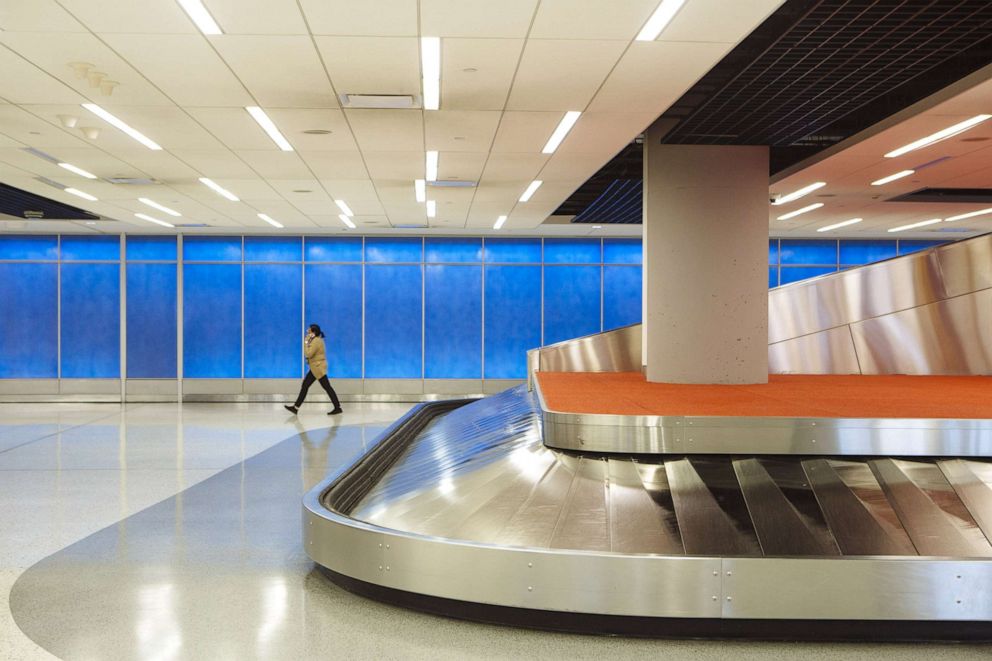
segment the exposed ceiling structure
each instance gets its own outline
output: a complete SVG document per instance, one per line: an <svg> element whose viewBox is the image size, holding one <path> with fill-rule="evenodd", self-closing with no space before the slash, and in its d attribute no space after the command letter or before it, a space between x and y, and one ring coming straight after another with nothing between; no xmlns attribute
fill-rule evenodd
<svg viewBox="0 0 992 661"><path fill-rule="evenodd" d="M750 144L771 146L772 173L780 171L812 155L841 142L992 63L992 4L984 0L957 0L937 3L932 0L789 0L663 114L659 121L670 128L663 142L682 144ZM603 204L616 199L617 180L640 179L641 148L635 143L595 175L557 210L557 214L576 215L575 222L630 223L629 207L641 205L635 187L627 185L624 205Z"/></svg>
<svg viewBox="0 0 992 661"><path fill-rule="evenodd" d="M781 4L781 0L690 0L654 41L634 40L659 5L659 0L381 0L204 0L203 5L223 34L205 35L175 0L3 0L0 9L0 182L83 209L104 218L84 227L97 231L167 231L135 215L139 213L173 224L183 231L275 231L259 213L294 231L342 231L344 206L360 232L388 231L410 226L446 233L491 231L497 217L509 216L502 231L553 231L541 223L575 190L663 112ZM440 107L433 111L420 108L424 77L422 37L440 37ZM385 109L342 107L343 94L406 95L412 107ZM452 185L426 187L426 199L436 202L436 217L428 218L428 204L417 200L414 181L425 178L427 152L438 151L438 179ZM81 105L95 103L163 148L150 149ZM553 154L541 151L568 111L583 113ZM283 151L246 109L259 106L293 149ZM544 182L526 203L519 199L534 179ZM239 201L227 199L199 181L208 178ZM138 200L144 198L182 214L176 217ZM63 162L96 176L93 180L59 166ZM97 200L75 197L68 189L78 189Z"/></svg>

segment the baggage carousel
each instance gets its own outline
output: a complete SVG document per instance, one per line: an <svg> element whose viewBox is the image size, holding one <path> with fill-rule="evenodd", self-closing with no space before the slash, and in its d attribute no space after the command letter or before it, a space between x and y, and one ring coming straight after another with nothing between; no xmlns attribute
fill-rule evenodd
<svg viewBox="0 0 992 661"><path fill-rule="evenodd" d="M585 416L548 410L534 382L488 398L419 404L384 433L360 460L330 476L304 497L304 543L309 556L341 585L369 596L452 616L574 631L655 636L719 636L795 639L992 640L992 427L987 420L821 420L818 446L809 442L816 421L736 418L706 419ZM619 371L639 362L631 329L559 345L530 356L532 370ZM698 444L681 443L685 426L698 421L708 432Z"/></svg>

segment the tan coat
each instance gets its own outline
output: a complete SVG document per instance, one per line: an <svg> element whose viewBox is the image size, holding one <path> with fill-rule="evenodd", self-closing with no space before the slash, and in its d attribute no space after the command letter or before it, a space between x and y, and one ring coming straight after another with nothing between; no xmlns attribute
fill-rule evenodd
<svg viewBox="0 0 992 661"><path fill-rule="evenodd" d="M310 342L305 344L305 356L310 370L317 379L319 379L327 375L327 366L324 339L319 337L314 337Z"/></svg>

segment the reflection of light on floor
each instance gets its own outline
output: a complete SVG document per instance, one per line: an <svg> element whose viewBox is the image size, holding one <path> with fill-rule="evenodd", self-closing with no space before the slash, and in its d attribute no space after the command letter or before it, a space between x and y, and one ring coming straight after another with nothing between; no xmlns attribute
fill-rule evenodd
<svg viewBox="0 0 992 661"><path fill-rule="evenodd" d="M446 477L441 479L437 487L438 491L442 494L449 494L454 491L455 487L453 482L450 477Z"/></svg>
<svg viewBox="0 0 992 661"><path fill-rule="evenodd" d="M262 604L262 621L257 634L259 645L265 645L276 631L281 628L286 616L288 592L284 577L274 577L263 587Z"/></svg>
<svg viewBox="0 0 992 661"><path fill-rule="evenodd" d="M527 447L521 447L510 453L510 459L514 466L519 470L520 474L529 480L533 481L537 481L544 475L551 460L550 453L542 447L535 450L532 450Z"/></svg>
<svg viewBox="0 0 992 661"><path fill-rule="evenodd" d="M136 623L136 634L139 646L142 651L140 658L150 661L164 661L177 658L182 645L182 637L175 616L174 586L170 583L146 586L138 594L138 617Z"/></svg>

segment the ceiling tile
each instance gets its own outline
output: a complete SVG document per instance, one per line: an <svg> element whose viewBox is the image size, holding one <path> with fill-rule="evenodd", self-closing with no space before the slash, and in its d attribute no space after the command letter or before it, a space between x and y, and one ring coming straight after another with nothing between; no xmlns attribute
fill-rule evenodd
<svg viewBox="0 0 992 661"><path fill-rule="evenodd" d="M615 155L615 151L600 153L591 153L581 152L565 153L560 151L552 156L536 178L540 179L546 182L569 182L577 180L581 183L593 175Z"/></svg>
<svg viewBox="0 0 992 661"><path fill-rule="evenodd" d="M528 182L536 177L548 159L548 155L537 153L495 153L490 154L483 173L481 181L487 183Z"/></svg>
<svg viewBox="0 0 992 661"><path fill-rule="evenodd" d="M153 0L60 0L60 4L95 33L167 34L199 34L198 30L177 2L160 2Z"/></svg>
<svg viewBox="0 0 992 661"><path fill-rule="evenodd" d="M237 150L241 149L276 151L280 149L259 126L244 108L205 108L187 107L187 112L228 149Z"/></svg>
<svg viewBox="0 0 992 661"><path fill-rule="evenodd" d="M176 149L171 151L178 158L192 167L201 175L214 180L248 178L256 176L253 170L233 152L223 149L204 150L200 149Z"/></svg>
<svg viewBox="0 0 992 661"><path fill-rule="evenodd" d="M344 110L360 148L363 152L376 151L424 151L423 112L418 110Z"/></svg>
<svg viewBox="0 0 992 661"><path fill-rule="evenodd" d="M25 109L17 106L3 105L0 108L0 131L5 135L22 143L27 146L35 147L47 151L61 147L86 147L87 143L80 134L55 126Z"/></svg>
<svg viewBox="0 0 992 661"><path fill-rule="evenodd" d="M305 35L309 33L295 0L205 0L206 7L225 34L266 35Z"/></svg>
<svg viewBox="0 0 992 661"><path fill-rule="evenodd" d="M493 152L517 152L540 153L544 146L563 116L563 112L529 112L507 111L503 115L493 146Z"/></svg>
<svg viewBox="0 0 992 661"><path fill-rule="evenodd" d="M499 124L501 113L497 111L458 111L443 110L424 112L425 136L426 149L444 151L488 152L492 145L496 130Z"/></svg>
<svg viewBox="0 0 992 661"><path fill-rule="evenodd" d="M317 37L316 42L337 94L396 94L419 95L421 91L419 41L411 37Z"/></svg>
<svg viewBox="0 0 992 661"><path fill-rule="evenodd" d="M329 178L360 178L368 175L361 153L356 152L352 153L344 152L313 152L299 151L299 155L308 165L314 176L320 179Z"/></svg>
<svg viewBox="0 0 992 661"><path fill-rule="evenodd" d="M337 109L276 109L266 109L266 111L282 132L297 150L310 152L321 151L352 151L357 152L358 148L342 111ZM321 130L330 130L331 134L321 135L311 135L303 132L312 129Z"/></svg>
<svg viewBox="0 0 992 661"><path fill-rule="evenodd" d="M246 150L235 150L236 154L252 167L259 176L266 179L301 179L313 177L311 171L295 152Z"/></svg>
<svg viewBox="0 0 992 661"><path fill-rule="evenodd" d="M369 179L324 179L319 182L328 193L332 199L342 199L350 205L352 202L373 200L378 201L378 196L375 188Z"/></svg>
<svg viewBox="0 0 992 661"><path fill-rule="evenodd" d="M224 62L210 46L204 37L198 33L189 35L143 34L104 34L104 39L133 66L179 105L190 106L240 106L253 105L254 101Z"/></svg>
<svg viewBox="0 0 992 661"><path fill-rule="evenodd" d="M782 0L749 0L745 2L726 2L726 0L694 0L684 4L659 37L659 41L682 42L702 41L735 44L749 33L782 4Z"/></svg>
<svg viewBox="0 0 992 661"><path fill-rule="evenodd" d="M568 40L538 40L530 39L525 47L507 105L508 110L584 110L627 46L627 42L616 41Z"/></svg>
<svg viewBox="0 0 992 661"><path fill-rule="evenodd" d="M250 92L259 105L276 108L314 108L337 107L338 103L316 51L309 36L233 36L225 35L212 39L212 43Z"/></svg>
<svg viewBox="0 0 992 661"><path fill-rule="evenodd" d="M0 46L0 96L15 104L77 104L87 101L81 95L57 79L41 71L35 66L7 48Z"/></svg>
<svg viewBox="0 0 992 661"><path fill-rule="evenodd" d="M371 177L375 180L399 180L411 182L416 179L425 177L425 155L423 151L392 152L378 152L366 151L364 157Z"/></svg>
<svg viewBox="0 0 992 661"><path fill-rule="evenodd" d="M658 5L660 0L625 0L621 3L614 0L542 0L529 36L533 39L580 39L633 40Z"/></svg>
<svg viewBox="0 0 992 661"><path fill-rule="evenodd" d="M316 35L404 36L414 36L418 35L417 16L417 0L377 0L373 2L356 2L352 0L300 0L312 33Z"/></svg>
<svg viewBox="0 0 992 661"><path fill-rule="evenodd" d="M611 157L632 141L635 137L646 129L657 117L656 112L638 113L607 113L587 112L581 116L560 146L557 151L561 153L609 153Z"/></svg>
<svg viewBox="0 0 992 661"><path fill-rule="evenodd" d="M443 40L441 88L441 109L446 110L501 110L505 105L524 43L523 39L468 39L448 38Z"/></svg>
<svg viewBox="0 0 992 661"><path fill-rule="evenodd" d="M489 152L474 153L460 152L442 152L439 157L438 179L442 181L449 180L456 180L477 182L481 176ZM433 187L428 186L428 191Z"/></svg>
<svg viewBox="0 0 992 661"><path fill-rule="evenodd" d="M53 0L4 0L0 5L0 28L8 32L43 32L50 33L81 32L87 29L83 26Z"/></svg>
<svg viewBox="0 0 992 661"><path fill-rule="evenodd" d="M538 0L502 0L495 2L488 0L421 0L421 33L425 36L456 37L521 38L526 37Z"/></svg>

